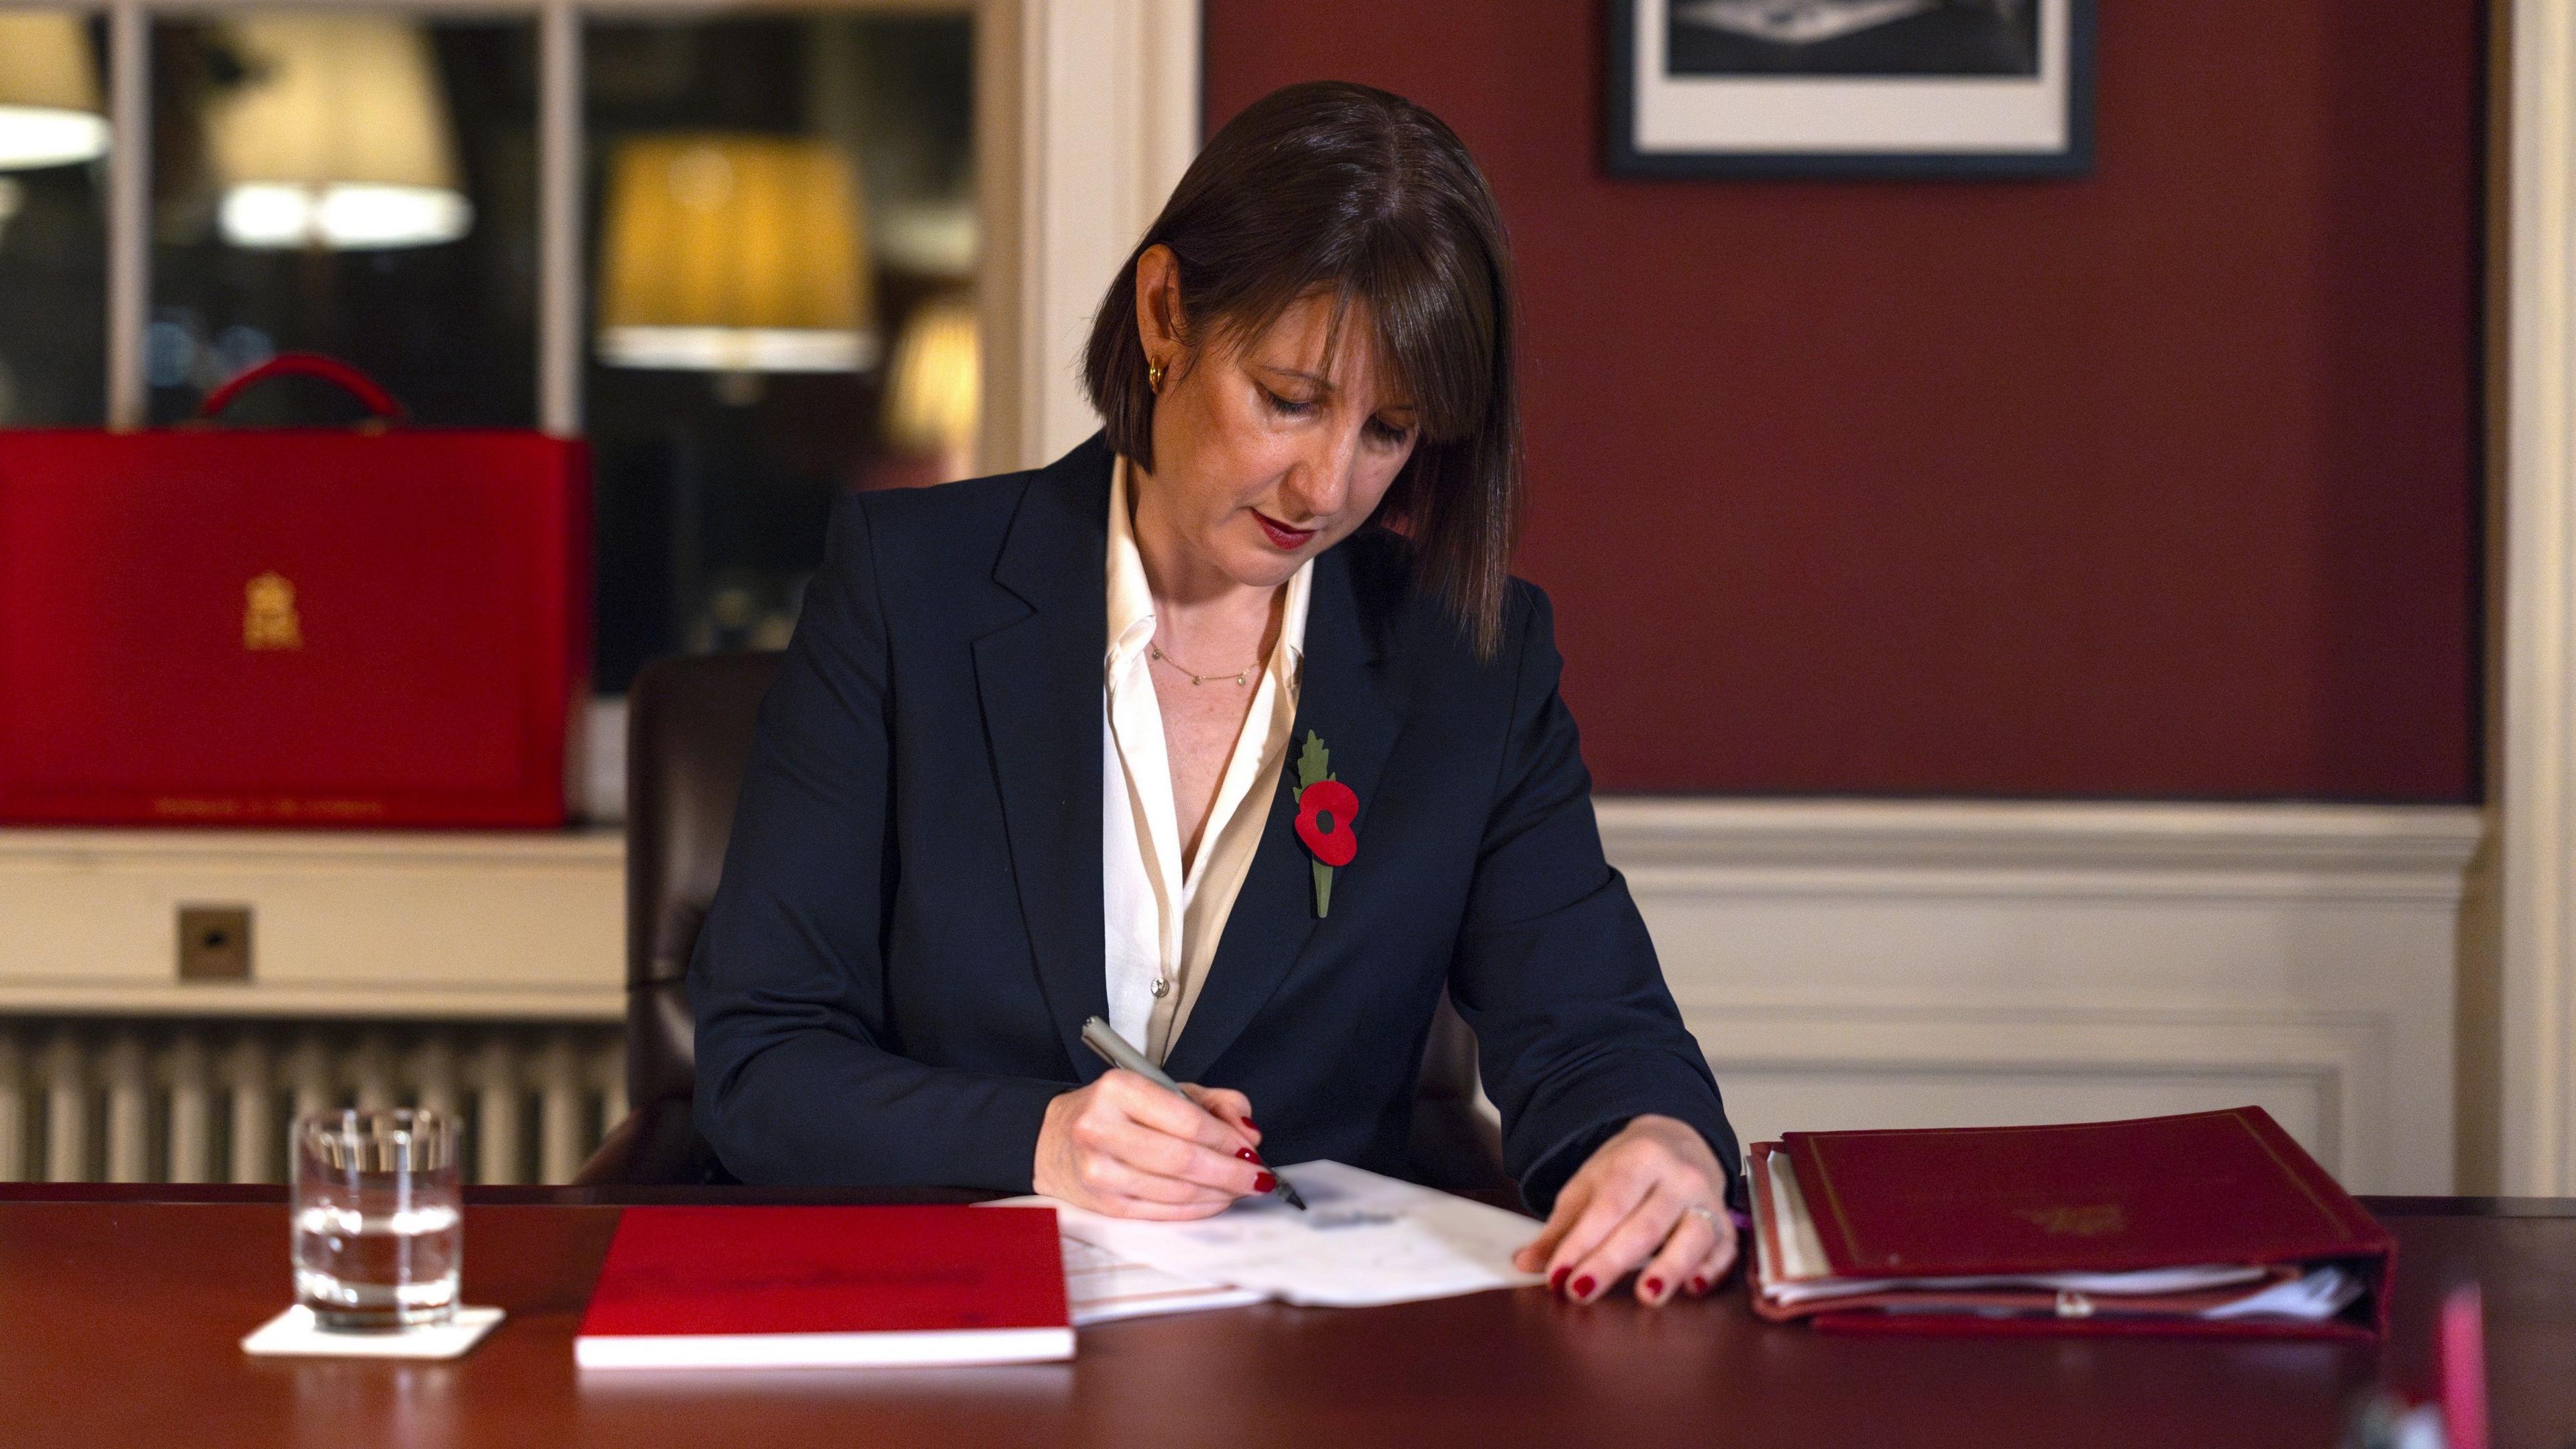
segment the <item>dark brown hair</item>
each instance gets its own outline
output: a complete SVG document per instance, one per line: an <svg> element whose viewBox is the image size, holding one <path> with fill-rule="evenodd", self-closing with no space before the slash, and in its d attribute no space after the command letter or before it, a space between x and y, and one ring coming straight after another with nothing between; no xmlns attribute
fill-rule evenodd
<svg viewBox="0 0 2576 1449"><path fill-rule="evenodd" d="M1107 291L1089 339L1083 379L1113 448L1151 470L1154 404L1134 301L1137 262L1155 244L1171 248L1193 355L1213 340L1240 342L1260 334L1301 298L1328 291L1336 301L1327 353L1352 302L1362 302L1376 334L1377 355L1420 407L1421 437L1373 519L1412 537L1420 584L1445 605L1484 657L1499 645L1509 564L1519 525L1523 480L1512 359L1514 325L1509 260L1499 212L1485 179L1454 132L1428 111L1394 94L1355 84L1317 81L1276 90L1225 125L1196 158Z"/></svg>

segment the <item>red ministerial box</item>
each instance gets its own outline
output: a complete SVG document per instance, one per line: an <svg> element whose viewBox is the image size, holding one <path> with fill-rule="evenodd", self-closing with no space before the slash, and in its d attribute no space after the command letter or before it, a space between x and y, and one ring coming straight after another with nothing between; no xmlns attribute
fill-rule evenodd
<svg viewBox="0 0 2576 1449"><path fill-rule="evenodd" d="M575 1344L576 1363L587 1369L774 1367L1012 1362L1068 1358L1074 1350L1055 1212L1045 1207L633 1207L624 1209Z"/></svg>
<svg viewBox="0 0 2576 1449"><path fill-rule="evenodd" d="M586 446L531 431L186 428L121 434L68 430L0 431L0 819L14 823L409 826L547 826L564 821L568 742L589 669L589 501ZM381 393L322 364L282 362L341 380L391 411Z"/></svg>

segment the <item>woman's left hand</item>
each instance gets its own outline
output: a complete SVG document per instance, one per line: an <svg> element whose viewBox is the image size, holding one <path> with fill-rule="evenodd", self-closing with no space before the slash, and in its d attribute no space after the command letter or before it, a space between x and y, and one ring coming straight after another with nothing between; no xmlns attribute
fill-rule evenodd
<svg viewBox="0 0 2576 1449"><path fill-rule="evenodd" d="M1589 1302L1635 1271L1636 1297L1656 1306L1684 1293L1700 1297L1721 1281L1738 1254L1737 1232L1726 1207L1723 1169L1699 1132L1683 1122L1659 1115L1640 1115L1604 1144L1575 1173L1557 1197L1553 1213L1539 1236L1516 1255L1515 1266L1526 1272L1545 1271L1550 1287L1579 1302Z"/></svg>

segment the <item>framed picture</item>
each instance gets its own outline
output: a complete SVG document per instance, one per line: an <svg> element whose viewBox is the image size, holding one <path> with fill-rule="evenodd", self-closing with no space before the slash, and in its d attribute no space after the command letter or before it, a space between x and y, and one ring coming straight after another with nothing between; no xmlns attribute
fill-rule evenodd
<svg viewBox="0 0 2576 1449"><path fill-rule="evenodd" d="M2083 175L2091 165L2093 0L1609 0L1607 166L1616 175L1660 177L2033 177Z"/></svg>

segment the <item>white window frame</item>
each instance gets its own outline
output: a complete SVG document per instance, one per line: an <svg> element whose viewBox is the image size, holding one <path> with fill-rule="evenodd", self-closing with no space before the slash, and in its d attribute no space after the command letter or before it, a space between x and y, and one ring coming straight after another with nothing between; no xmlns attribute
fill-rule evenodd
<svg viewBox="0 0 2576 1449"><path fill-rule="evenodd" d="M570 437L583 429L582 21L595 17L702 16L821 7L967 13L976 24L977 171L986 250L979 280L985 392L978 464L989 471L1037 465L1087 436L1096 424L1080 394L1074 361L1097 298L1198 147L1201 38L1198 0L785 0L769 5L689 0L119 0L105 6L0 0L0 7L108 16L108 114L116 141L108 159L107 423L118 430L143 426L147 413L144 341L151 296L149 149L128 141L150 134L149 33L154 18L290 8L395 10L406 13L534 17L539 27L538 419L545 430Z"/></svg>

